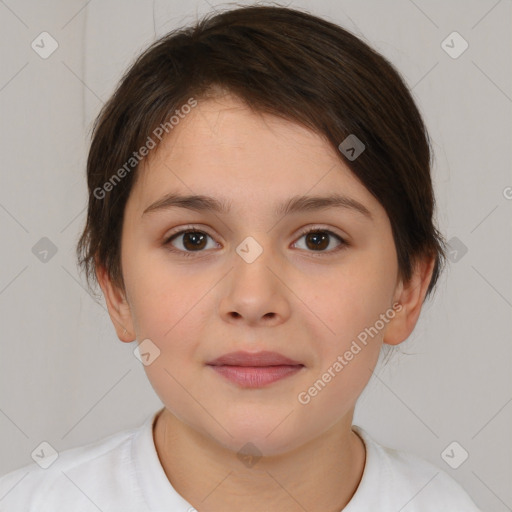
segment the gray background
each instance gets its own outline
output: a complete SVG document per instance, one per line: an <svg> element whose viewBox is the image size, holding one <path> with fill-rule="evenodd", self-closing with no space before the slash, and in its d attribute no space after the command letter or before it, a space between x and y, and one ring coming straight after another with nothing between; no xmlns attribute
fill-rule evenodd
<svg viewBox="0 0 512 512"><path fill-rule="evenodd" d="M124 344L117 339L103 301L98 305L88 294L75 266L74 249L85 219L86 200L85 164L92 121L133 58L156 37L222 4L210 2L92 0L36 2L0 1L1 67L0 71L1 151L0 223L2 242L0 273L1 348L0 371L0 474L33 462L30 454L43 439L61 451L137 425L161 406L133 352L136 343ZM394 63L410 86L432 137L436 159L434 169L439 226L453 247L452 260L433 300L425 305L416 331L387 366L379 366L358 404L355 421L381 443L416 453L454 476L483 510L512 511L512 471L511 300L511 150L511 0L456 0L317 1L289 1L288 6L304 7L353 31ZM48 31L60 46L51 56L43 60L30 46L42 31ZM440 454L454 440L470 454L458 469L450 468ZM440 43L455 30L470 44L459 58L449 57ZM41 262L31 249L45 236L58 248L56 254ZM457 447L452 460L462 453Z"/></svg>

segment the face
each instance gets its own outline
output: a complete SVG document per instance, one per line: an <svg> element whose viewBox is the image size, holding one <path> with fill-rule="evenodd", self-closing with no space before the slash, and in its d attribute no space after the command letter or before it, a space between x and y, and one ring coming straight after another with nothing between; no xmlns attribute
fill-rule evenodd
<svg viewBox="0 0 512 512"><path fill-rule="evenodd" d="M338 423L350 426L355 402L372 375L385 334L400 314L392 308L399 296L397 256L387 213L320 135L289 121L252 112L235 98L230 96L200 102L176 127L142 169L126 205L121 256L127 303L121 320L139 342L149 339L150 354L159 354L144 370L167 410L188 426L235 451L250 440L264 454L279 454L325 434ZM207 363L233 351L255 352L274 351L301 364L283 379L250 387L233 381ZM229 206L229 211L185 207L161 202L168 194L208 196ZM286 213L278 210L295 198L335 196L343 196L346 200L322 207L294 208Z"/></svg>

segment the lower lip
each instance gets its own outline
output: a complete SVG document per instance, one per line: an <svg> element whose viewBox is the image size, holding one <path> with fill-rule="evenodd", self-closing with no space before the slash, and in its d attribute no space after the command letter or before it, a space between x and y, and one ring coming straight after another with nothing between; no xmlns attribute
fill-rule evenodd
<svg viewBox="0 0 512 512"><path fill-rule="evenodd" d="M238 366L222 365L210 365L213 369L227 379L243 387L250 388L258 388L277 381L295 374L300 371L303 367L302 365L284 365L261 367Z"/></svg>

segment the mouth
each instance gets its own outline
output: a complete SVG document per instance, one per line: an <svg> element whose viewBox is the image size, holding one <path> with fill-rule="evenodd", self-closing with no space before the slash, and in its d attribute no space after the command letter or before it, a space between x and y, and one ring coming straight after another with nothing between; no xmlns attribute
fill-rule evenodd
<svg viewBox="0 0 512 512"><path fill-rule="evenodd" d="M214 360L207 363L215 372L230 381L244 388L259 388L297 374L305 365L275 352L268 352L268 351L253 353L239 351L226 354Z"/></svg>

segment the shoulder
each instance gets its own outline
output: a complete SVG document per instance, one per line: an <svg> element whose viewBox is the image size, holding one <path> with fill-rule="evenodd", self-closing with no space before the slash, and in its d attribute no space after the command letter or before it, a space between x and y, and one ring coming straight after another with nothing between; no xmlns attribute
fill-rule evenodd
<svg viewBox="0 0 512 512"><path fill-rule="evenodd" d="M380 445L361 427L353 426L353 430L363 439L366 447L367 459L360 487L363 492L375 492L377 487L380 495L388 505L390 511L394 507L407 507L408 511L425 512L429 511L442 512L480 512L467 493L458 482L437 466L413 454ZM359 487L355 496L360 492Z"/></svg>
<svg viewBox="0 0 512 512"><path fill-rule="evenodd" d="M1 510L7 512L23 511L52 512L72 510L76 511L89 510L94 500L92 495L102 488L109 488L113 495L121 485L125 487L128 483L120 481L122 476L113 468L129 468L131 442L139 429L127 429L83 446L62 451L53 462L41 448L41 466L35 463L19 468L0 477L0 500ZM96 499L106 501L106 496L100 496Z"/></svg>

